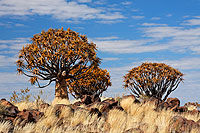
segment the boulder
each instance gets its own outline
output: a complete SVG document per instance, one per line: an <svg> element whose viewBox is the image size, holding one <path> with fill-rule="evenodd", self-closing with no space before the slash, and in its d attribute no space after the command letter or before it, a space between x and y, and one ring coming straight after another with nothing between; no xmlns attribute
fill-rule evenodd
<svg viewBox="0 0 200 133"><path fill-rule="evenodd" d="M16 117L17 113L19 112L18 107L14 106L13 104L8 101L5 100L7 99L1 99L0 101L0 105L2 110L1 111L2 115L9 117Z"/></svg>
<svg viewBox="0 0 200 133"><path fill-rule="evenodd" d="M117 106L118 106L118 101L113 98L111 99L107 99L99 103L97 103L103 107L100 109L100 112L110 112L108 111L112 109Z"/></svg>
<svg viewBox="0 0 200 133"><path fill-rule="evenodd" d="M25 124L32 122L36 123L44 114L44 113L37 110L36 109L32 110L27 110L23 109L25 110L21 111L18 113L16 118L14 119L13 124L16 125L21 126L25 126Z"/></svg>
<svg viewBox="0 0 200 133"><path fill-rule="evenodd" d="M173 111L181 113L186 112L188 112L188 108L184 106L180 106L182 107L178 107L173 110Z"/></svg>
<svg viewBox="0 0 200 133"><path fill-rule="evenodd" d="M84 104L88 105L94 103L101 102L101 100L98 95L85 95L81 98L81 102Z"/></svg>
<svg viewBox="0 0 200 133"><path fill-rule="evenodd" d="M175 107L179 107L180 105L180 100L177 98L168 98L166 102L170 104L168 105L172 108Z"/></svg>
<svg viewBox="0 0 200 133"><path fill-rule="evenodd" d="M177 116L173 117L170 121L170 125L169 132L174 132L179 133L190 132L192 128L199 128L200 131L200 125L196 122L192 121L194 120L189 120L180 116Z"/></svg>
<svg viewBox="0 0 200 133"><path fill-rule="evenodd" d="M158 108L161 109L169 109L173 111L177 111L178 113L178 109L180 105L180 100L177 98L168 98L166 102L163 102L158 105ZM182 108L180 108L180 111L184 109Z"/></svg>

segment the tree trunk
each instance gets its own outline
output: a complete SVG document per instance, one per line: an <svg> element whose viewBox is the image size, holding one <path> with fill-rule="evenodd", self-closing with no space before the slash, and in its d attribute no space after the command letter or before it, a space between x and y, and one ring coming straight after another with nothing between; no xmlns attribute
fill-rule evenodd
<svg viewBox="0 0 200 133"><path fill-rule="evenodd" d="M55 89L55 97L63 99L69 99L68 94L68 92L65 79L61 80L57 80L56 82Z"/></svg>

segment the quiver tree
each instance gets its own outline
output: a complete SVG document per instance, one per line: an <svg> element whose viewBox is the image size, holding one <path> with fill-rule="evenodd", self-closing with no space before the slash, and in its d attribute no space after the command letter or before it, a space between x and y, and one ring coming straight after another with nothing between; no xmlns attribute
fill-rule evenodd
<svg viewBox="0 0 200 133"><path fill-rule="evenodd" d="M91 68L95 68L99 65L100 61L96 54L96 45L93 43L89 43L86 36L80 35L76 32L69 29L66 31L62 29L49 29L47 32L43 31L39 34L34 35L32 39L32 43L27 45L20 50L19 55L19 59L17 60L17 64L18 68L17 69L19 74L23 74L29 77L31 84L34 84L41 88L45 87L49 85L53 82L56 81L55 90L55 96L62 98L68 98L68 92L67 88L66 79L70 81L71 80L79 80L84 78L83 74ZM40 80L44 80L48 83L41 85Z"/></svg>
<svg viewBox="0 0 200 133"><path fill-rule="evenodd" d="M171 92L175 90L178 86L181 81L183 81L183 74L179 71L163 63L143 63L142 65L134 68L129 71L124 77L124 88L127 88L131 90L133 94L137 97L145 96L149 97L153 97L157 99L165 101Z"/></svg>
<svg viewBox="0 0 200 133"><path fill-rule="evenodd" d="M111 86L110 77L110 76L106 69L105 70L101 69L98 67L89 69L82 75L80 75L86 77L79 80L73 80L67 79L67 84L69 87L69 91L72 95L74 98L78 99L78 98L82 99L84 95L88 95L98 97L105 91L107 90L108 86ZM81 76L79 75L75 78L79 78ZM84 68L83 71L85 71ZM86 67L85 69L87 69Z"/></svg>

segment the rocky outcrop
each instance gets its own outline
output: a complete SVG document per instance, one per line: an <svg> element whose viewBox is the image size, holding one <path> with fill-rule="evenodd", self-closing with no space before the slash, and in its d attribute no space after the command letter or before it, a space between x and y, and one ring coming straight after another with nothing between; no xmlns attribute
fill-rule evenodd
<svg viewBox="0 0 200 133"><path fill-rule="evenodd" d="M170 123L169 132L182 133L190 132L192 129L192 128L196 128L200 130L200 125L196 122L192 121L194 120L189 120L180 116L177 116L173 117L170 121Z"/></svg>
<svg viewBox="0 0 200 133"><path fill-rule="evenodd" d="M0 102L1 110L2 108L0 116L1 120L3 120L10 121L13 125L22 126L23 126L28 123L32 122L34 123L38 121L44 114L44 113L39 111L35 109L31 110L27 110L19 111L18 108L8 101L5 100L7 99L1 99Z"/></svg>
<svg viewBox="0 0 200 133"><path fill-rule="evenodd" d="M18 108L8 101L5 100L7 99L1 99L0 102L1 110L1 114L6 117L16 117L17 113L19 112Z"/></svg>
<svg viewBox="0 0 200 133"><path fill-rule="evenodd" d="M86 105L93 104L91 103L101 102L101 100L98 95L85 95L81 98L81 102Z"/></svg>
<svg viewBox="0 0 200 133"><path fill-rule="evenodd" d="M24 125L31 122L35 123L45 114L42 112L37 111L39 110L22 110L24 111L20 111L17 115L17 117L13 120L13 124L15 125L22 126L26 126Z"/></svg>
<svg viewBox="0 0 200 133"><path fill-rule="evenodd" d="M175 112L181 112L179 113L186 112L188 111L188 108L184 106L180 106L180 100L177 98L169 98L165 101L167 102L162 102L159 104L158 105L158 109L168 109Z"/></svg>

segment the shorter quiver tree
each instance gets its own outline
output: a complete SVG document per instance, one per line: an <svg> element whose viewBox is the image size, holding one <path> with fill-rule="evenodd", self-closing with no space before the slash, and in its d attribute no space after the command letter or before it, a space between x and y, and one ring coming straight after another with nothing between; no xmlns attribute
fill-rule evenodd
<svg viewBox="0 0 200 133"><path fill-rule="evenodd" d="M124 86L125 90L127 88L131 90L133 94L137 97L145 96L149 97L153 97L160 100L165 101L171 92L175 90L178 86L181 81L183 81L183 74L179 71L163 63L143 63L142 65L134 68L129 71L124 77Z"/></svg>
<svg viewBox="0 0 200 133"><path fill-rule="evenodd" d="M82 99L84 95L88 95L98 97L105 91L107 90L108 86L111 86L110 77L110 76L106 69L105 70L101 69L99 67L93 68L87 70L83 75L80 75L86 77L79 80L66 80L67 86L69 87L69 91L74 98L78 99L78 98ZM79 75L75 78L79 78L81 76ZM83 71L85 71L84 69Z"/></svg>
<svg viewBox="0 0 200 133"><path fill-rule="evenodd" d="M97 56L96 51L96 44L92 43L89 43L87 38L85 35L81 35L76 32L69 29L64 31L63 28L59 29L52 29L50 28L47 32L43 31L39 34L34 35L32 39L32 43L28 44L20 50L19 55L19 59L17 60L17 64L18 68L17 69L19 74L23 74L29 77L31 84L35 84L42 88L47 86L54 82L56 83L55 88L55 96L60 98L64 98L68 99L68 90L66 80L79 80L84 77L83 74L89 70L87 69L98 67L100 60ZM40 80L44 80L47 81L47 84L41 85Z"/></svg>

